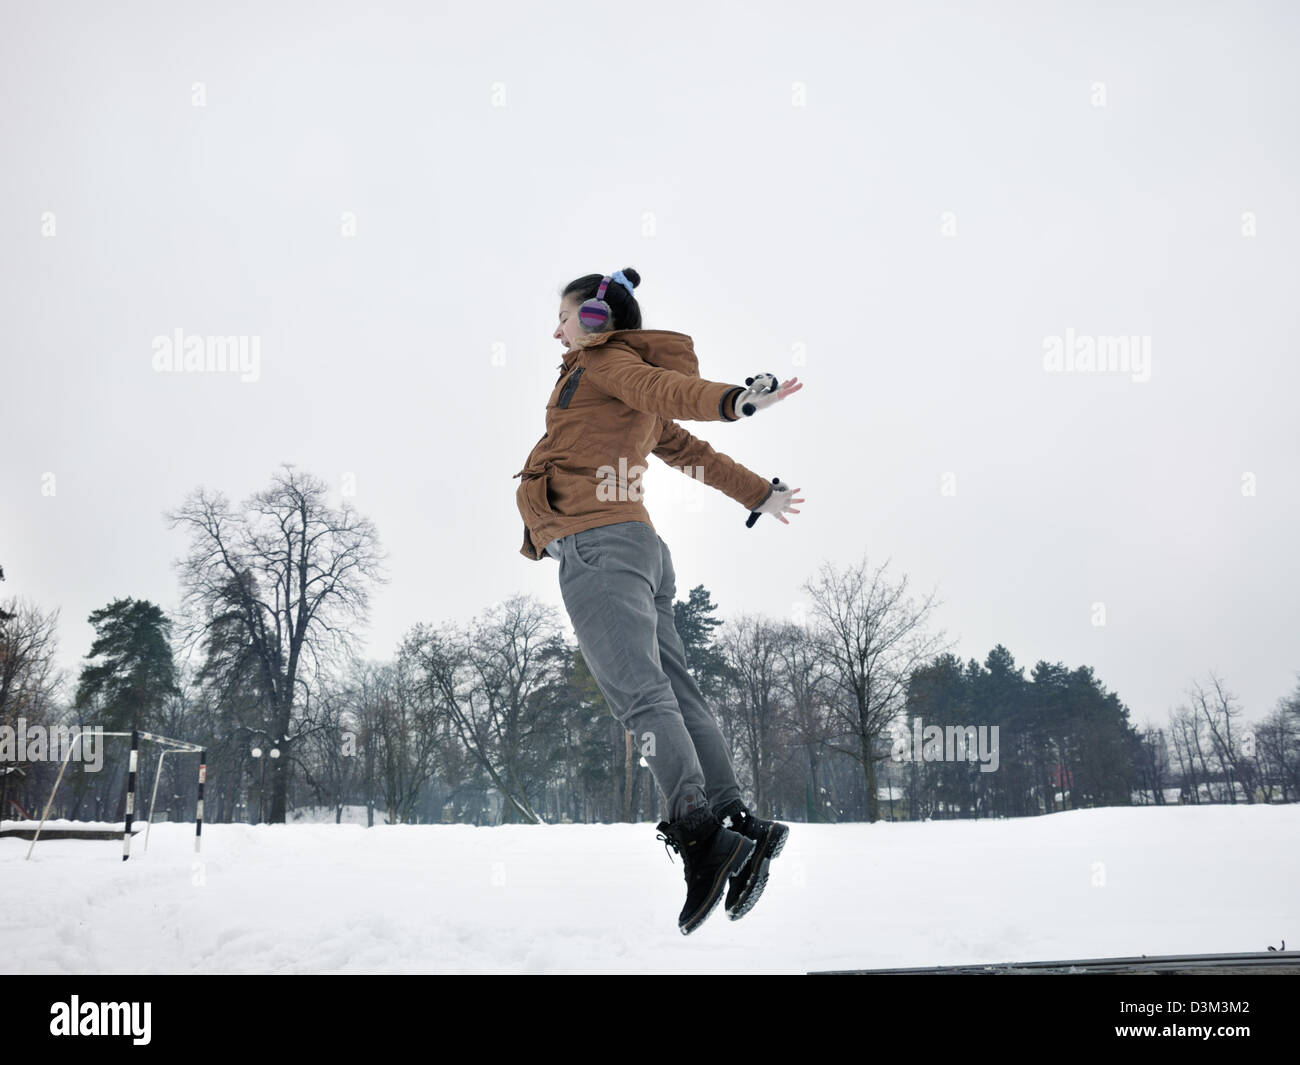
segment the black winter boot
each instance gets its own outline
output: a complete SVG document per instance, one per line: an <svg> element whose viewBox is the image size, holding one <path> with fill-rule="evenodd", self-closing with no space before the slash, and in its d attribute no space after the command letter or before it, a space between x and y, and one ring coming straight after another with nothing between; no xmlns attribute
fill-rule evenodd
<svg viewBox="0 0 1300 1065"><path fill-rule="evenodd" d="M755 849L755 844L744 836L723 827L711 810L705 805L670 823L661 821L657 827L661 834L655 838L662 840L682 857L687 885L687 897L678 922L682 933L688 935L700 926L717 905L730 878L735 877L746 865Z"/></svg>
<svg viewBox="0 0 1300 1065"><path fill-rule="evenodd" d="M780 853L789 834L789 827L779 822L763 820L755 817L740 800L735 800L716 813L724 826L755 842L755 849L744 869L732 880L726 897L725 910L731 920L738 920L750 911L759 899L767 882L769 861Z"/></svg>

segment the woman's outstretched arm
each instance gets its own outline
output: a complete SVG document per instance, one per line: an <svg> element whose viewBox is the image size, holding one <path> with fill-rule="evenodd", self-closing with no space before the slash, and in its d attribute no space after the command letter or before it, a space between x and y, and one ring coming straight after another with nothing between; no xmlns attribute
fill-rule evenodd
<svg viewBox="0 0 1300 1065"><path fill-rule="evenodd" d="M663 424L658 443L652 453L669 465L722 492L751 511L757 508L770 494L773 485L769 480L755 473L725 454L718 452L707 442L695 437L670 419Z"/></svg>

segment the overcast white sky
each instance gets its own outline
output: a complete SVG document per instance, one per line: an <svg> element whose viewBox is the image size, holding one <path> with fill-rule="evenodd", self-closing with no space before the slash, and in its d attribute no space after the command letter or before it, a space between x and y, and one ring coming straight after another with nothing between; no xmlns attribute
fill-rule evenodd
<svg viewBox="0 0 1300 1065"><path fill-rule="evenodd" d="M730 382L767 370L807 382L789 401L744 423L686 425L753 471L803 487L802 514L746 530L741 506L711 490L692 508L659 461L646 479L648 507L676 562L679 597L703 582L726 614L794 615L820 562L879 561L945 600L935 617L965 659L1004 643L1027 672L1038 659L1092 665L1141 722L1163 722L1191 680L1217 670L1254 720L1294 688L1300 664L1300 449L1297 353L1300 17L1289 3L813 3L20 3L0 2L0 357L2 594L62 609L61 663L76 670L94 637L86 615L119 596L179 605L175 566L188 541L162 519L200 485L240 502L289 460L336 486L355 476L355 505L379 525L392 582L375 593L367 653L385 659L411 624L466 619L518 590L562 608L555 563L525 560L513 477L537 439L562 349L552 338L561 286L578 275L635 266L646 326L691 334L705 379ZM153 339L175 332L261 338L259 377L154 371ZM1044 350L1067 337L1135 336L1150 354L1149 380L1124 372L1047 372Z"/></svg>

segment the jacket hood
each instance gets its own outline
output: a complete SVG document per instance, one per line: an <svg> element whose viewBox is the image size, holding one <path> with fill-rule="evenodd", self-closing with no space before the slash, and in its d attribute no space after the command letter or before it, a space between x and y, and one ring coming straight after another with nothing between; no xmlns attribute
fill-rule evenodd
<svg viewBox="0 0 1300 1065"><path fill-rule="evenodd" d="M602 348L618 346L632 351L650 365L673 370L689 376L699 377L698 360L693 348L692 338L688 335L673 331L662 330L630 329L612 331L601 341L584 349L572 349L565 353L564 364L566 369L571 368L582 352L599 352Z"/></svg>

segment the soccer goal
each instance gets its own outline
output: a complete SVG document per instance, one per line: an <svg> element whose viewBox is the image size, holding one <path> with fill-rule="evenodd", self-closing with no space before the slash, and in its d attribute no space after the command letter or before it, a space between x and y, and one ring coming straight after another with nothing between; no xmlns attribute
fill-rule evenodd
<svg viewBox="0 0 1300 1065"><path fill-rule="evenodd" d="M154 807L164 759L169 754L197 753L199 757L195 844L195 853L200 851L206 769L206 752L202 746L139 730L128 732L103 732L96 735L108 737L130 737L131 742L128 771L125 812L123 861L129 860L131 841L140 740L145 740L159 744L164 748L160 753L149 808L145 844L146 851L153 818ZM68 763L85 733L79 730L68 747L26 856L29 860L40 836Z"/></svg>

